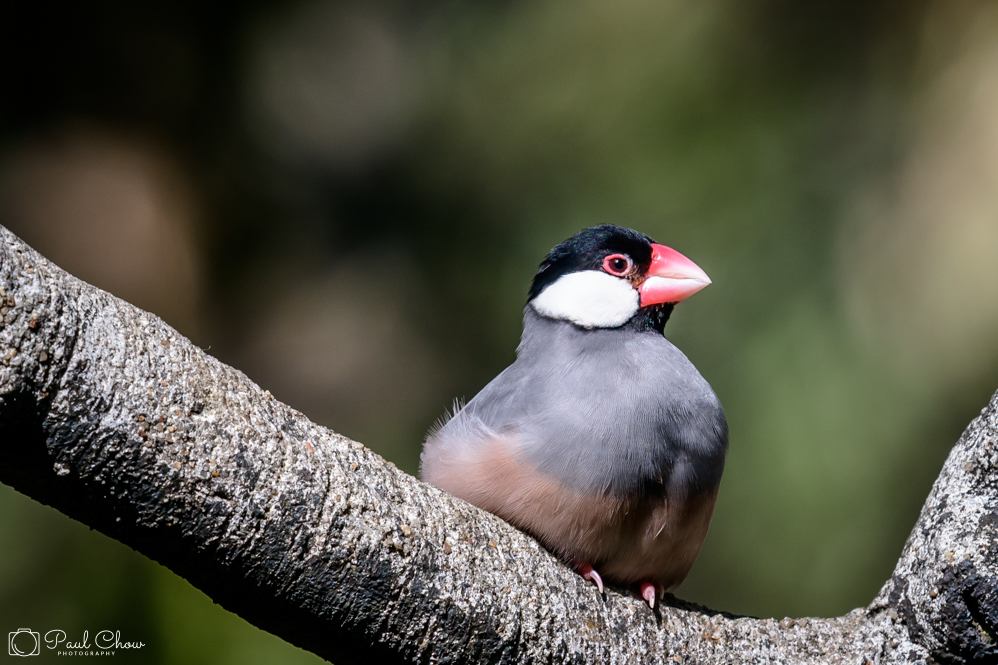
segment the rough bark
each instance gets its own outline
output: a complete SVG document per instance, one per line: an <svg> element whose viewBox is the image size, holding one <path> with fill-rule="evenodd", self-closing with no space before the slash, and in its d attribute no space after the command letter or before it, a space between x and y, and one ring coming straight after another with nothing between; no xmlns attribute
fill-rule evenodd
<svg viewBox="0 0 998 665"><path fill-rule="evenodd" d="M226 608L262 628L340 665L357 662L538 663L874 663L995 661L998 605L995 539L998 527L998 395L968 428L949 456L890 580L870 606L833 619L754 619L714 611L672 599L654 611L630 594L609 588L604 597L530 538L500 520L407 475L360 444L314 424L255 385L245 375L205 354L157 318L61 271L0 226L0 481L118 540L177 572Z"/></svg>

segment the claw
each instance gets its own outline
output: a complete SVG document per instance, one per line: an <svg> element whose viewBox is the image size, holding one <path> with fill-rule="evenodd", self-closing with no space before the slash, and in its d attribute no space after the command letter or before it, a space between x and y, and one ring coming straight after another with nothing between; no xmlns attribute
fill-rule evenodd
<svg viewBox="0 0 998 665"><path fill-rule="evenodd" d="M600 575L588 564L580 564L578 567L578 571L584 579L593 581L596 585L600 594L604 593L603 583Z"/></svg>
<svg viewBox="0 0 998 665"><path fill-rule="evenodd" d="M646 582L641 584L641 595L648 603L650 608L654 610L656 598L656 586L650 583Z"/></svg>

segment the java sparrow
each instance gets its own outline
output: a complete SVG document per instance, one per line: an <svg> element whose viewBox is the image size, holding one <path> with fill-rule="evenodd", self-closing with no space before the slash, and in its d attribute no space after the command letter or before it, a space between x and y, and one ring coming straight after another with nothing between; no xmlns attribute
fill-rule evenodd
<svg viewBox="0 0 998 665"><path fill-rule="evenodd" d="M686 356L664 337L663 331L674 305L711 283L704 271L676 250L654 243L648 236L611 224L586 229L553 248L540 265L530 289L516 360L451 417L428 434L421 457L422 479L502 518L530 534L603 590L602 577L623 586L639 585L642 597L654 608L656 596L684 581L707 533L723 469L728 440L727 422L718 398Z"/></svg>

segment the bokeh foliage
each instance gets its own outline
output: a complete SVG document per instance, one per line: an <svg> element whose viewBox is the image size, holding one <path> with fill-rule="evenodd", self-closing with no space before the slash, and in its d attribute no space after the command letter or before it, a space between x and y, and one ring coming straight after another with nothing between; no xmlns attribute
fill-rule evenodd
<svg viewBox="0 0 998 665"><path fill-rule="evenodd" d="M766 616L838 614L869 602L889 573L946 451L998 384L997 274L973 252L998 246L998 203L991 194L998 142L957 152L938 149L957 128L995 125L946 109L973 107L998 37L998 22L987 3L869 2L816 3L703 1L297 3L32 5L4 23L0 120L0 209L5 224L63 267L154 312L312 418L371 446L409 472L416 472L421 435L454 397L469 397L513 358L528 281L547 248L584 226L609 221L637 228L692 257L715 283L677 309L666 332L712 383L728 413L732 446L714 521L700 560L677 595L725 610ZM73 633L113 626L151 646L127 657L139 662L285 662L314 659L219 609L177 577L126 548L0 487L0 627L58 626ZM974 218L943 215L909 223L925 191L945 211L947 175L972 162L981 178ZM906 287L955 265L967 276L940 303ZM148 209L151 241L134 229L127 211ZM970 238L932 264L937 237ZM931 186L912 186L923 163L937 164ZM146 255L162 260L127 271L128 259ZM118 214L128 234L107 222Z"/></svg>

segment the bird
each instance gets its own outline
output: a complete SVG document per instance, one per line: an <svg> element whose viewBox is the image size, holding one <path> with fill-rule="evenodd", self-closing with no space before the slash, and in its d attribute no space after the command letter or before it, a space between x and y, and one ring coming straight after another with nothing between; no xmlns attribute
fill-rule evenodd
<svg viewBox="0 0 998 665"><path fill-rule="evenodd" d="M529 290L516 359L464 405L458 404L427 433L420 459L421 479L496 515L540 541L604 593L603 579L625 588L635 588L650 606L687 577L706 536L717 496L728 446L728 424L718 396L685 355L663 335L674 306L711 283L705 272L683 254L636 231L611 223L587 228L554 247L541 262Z"/></svg>

